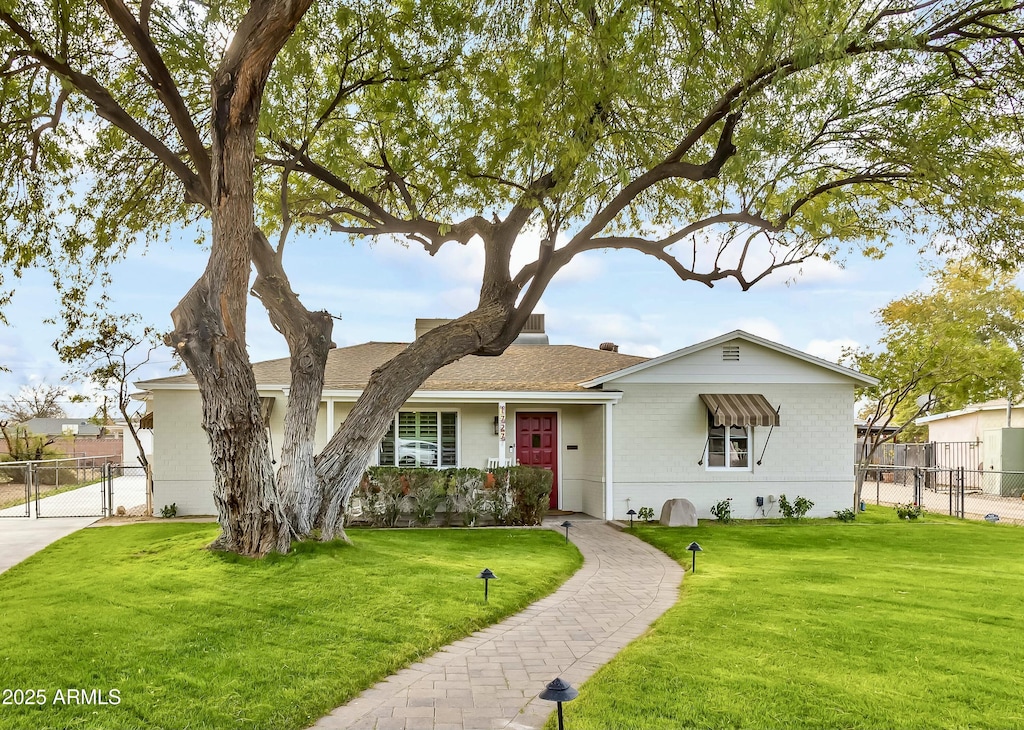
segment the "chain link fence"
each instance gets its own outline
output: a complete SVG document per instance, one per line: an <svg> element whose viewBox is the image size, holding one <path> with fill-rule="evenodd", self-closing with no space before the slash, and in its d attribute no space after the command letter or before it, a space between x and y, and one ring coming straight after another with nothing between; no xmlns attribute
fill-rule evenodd
<svg viewBox="0 0 1024 730"><path fill-rule="evenodd" d="M101 517L119 514L126 515L151 515L151 479L146 467L114 464L106 457L84 457L34 461L6 462L0 463L0 518L21 517Z"/></svg>
<svg viewBox="0 0 1024 730"><path fill-rule="evenodd" d="M865 467L861 498L862 502L879 505L917 504L925 511L950 515L966 519L998 521L1024 525L1024 472L987 470L958 466L949 468L937 466L929 467L886 464L872 464Z"/></svg>

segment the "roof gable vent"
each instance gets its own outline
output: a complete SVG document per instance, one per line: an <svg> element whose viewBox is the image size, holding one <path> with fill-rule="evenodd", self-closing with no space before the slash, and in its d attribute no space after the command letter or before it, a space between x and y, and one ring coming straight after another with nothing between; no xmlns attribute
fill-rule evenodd
<svg viewBox="0 0 1024 730"><path fill-rule="evenodd" d="M722 349L722 361L740 361L740 349L738 345L725 345Z"/></svg>

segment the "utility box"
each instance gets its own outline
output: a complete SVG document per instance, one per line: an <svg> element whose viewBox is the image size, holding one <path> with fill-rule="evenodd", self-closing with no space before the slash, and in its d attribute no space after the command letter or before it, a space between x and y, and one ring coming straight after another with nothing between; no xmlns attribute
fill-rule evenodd
<svg viewBox="0 0 1024 730"><path fill-rule="evenodd" d="M984 493L1008 497L1020 497L1024 491L1024 474L1007 472L1024 472L1024 428L1002 428L983 431L983 468L985 472L982 481Z"/></svg>

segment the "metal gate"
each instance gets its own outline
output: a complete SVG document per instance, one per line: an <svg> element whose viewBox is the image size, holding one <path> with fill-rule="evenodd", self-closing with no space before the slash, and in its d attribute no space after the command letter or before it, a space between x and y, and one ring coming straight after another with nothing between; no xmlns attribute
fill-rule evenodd
<svg viewBox="0 0 1024 730"><path fill-rule="evenodd" d="M151 514L152 502L152 481L147 468L140 465L115 464L105 459L82 459L60 459L0 464L0 517L35 518L74 517L103 517L121 514L138 516Z"/></svg>
<svg viewBox="0 0 1024 730"><path fill-rule="evenodd" d="M30 516L32 494L29 465L14 464L0 466L0 518L18 517L23 518Z"/></svg>
<svg viewBox="0 0 1024 730"><path fill-rule="evenodd" d="M29 465L34 495L35 518L64 517L103 517L109 514L107 493L109 481L110 464L104 464L92 474L86 475L84 485L76 480L61 486L61 474L69 469L58 463L41 462Z"/></svg>

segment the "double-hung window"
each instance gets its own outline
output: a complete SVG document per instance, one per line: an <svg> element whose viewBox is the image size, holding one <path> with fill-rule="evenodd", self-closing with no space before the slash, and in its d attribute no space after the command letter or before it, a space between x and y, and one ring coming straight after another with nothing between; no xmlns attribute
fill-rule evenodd
<svg viewBox="0 0 1024 730"><path fill-rule="evenodd" d="M726 425L716 426L714 417L709 411L708 415L707 464L707 469L727 469L750 470L750 456L751 428L743 426L732 426Z"/></svg>
<svg viewBox="0 0 1024 730"><path fill-rule="evenodd" d="M444 468L457 466L457 413L436 411L404 411L397 414L391 427L381 443L379 453L379 464L389 466L424 467Z"/></svg>

